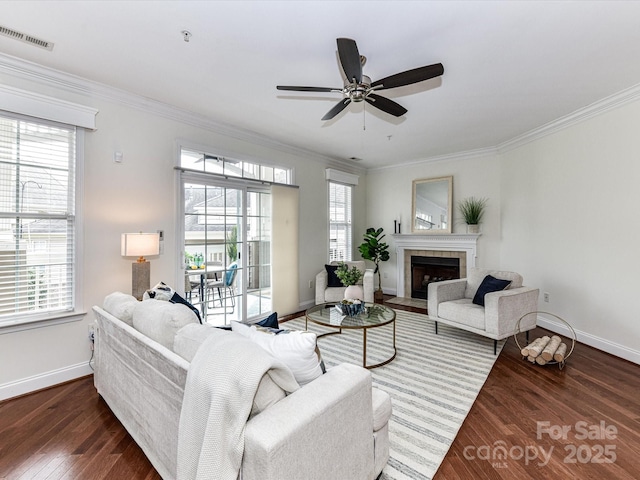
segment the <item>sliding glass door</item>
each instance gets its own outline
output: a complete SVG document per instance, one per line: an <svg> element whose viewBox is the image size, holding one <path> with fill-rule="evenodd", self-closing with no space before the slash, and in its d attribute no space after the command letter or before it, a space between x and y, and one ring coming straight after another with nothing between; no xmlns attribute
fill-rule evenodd
<svg viewBox="0 0 640 480"><path fill-rule="evenodd" d="M210 178L202 179L183 179L185 282L185 295L198 308L208 323L219 325L229 324L231 320L249 319L271 311L271 265L270 261L271 211L269 191L243 185L239 182L226 182L220 179Z"/></svg>

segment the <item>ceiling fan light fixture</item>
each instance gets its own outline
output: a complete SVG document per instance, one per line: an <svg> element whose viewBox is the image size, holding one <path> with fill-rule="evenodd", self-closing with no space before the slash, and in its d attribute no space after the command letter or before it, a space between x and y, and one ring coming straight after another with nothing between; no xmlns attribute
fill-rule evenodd
<svg viewBox="0 0 640 480"><path fill-rule="evenodd" d="M310 92L339 92L343 94L343 99L336 104L322 119L323 121L330 120L343 111L350 102L359 103L365 101L376 108L388 114L399 117L407 113L407 109L390 99L376 94L377 91L414 84L440 76L444 73L444 68L440 63L417 68L392 75L372 82L370 77L362 74L362 67L366 62L366 57L360 55L355 41L348 38L337 38L339 67L346 78L343 89L336 88L297 86L276 86L278 90Z"/></svg>

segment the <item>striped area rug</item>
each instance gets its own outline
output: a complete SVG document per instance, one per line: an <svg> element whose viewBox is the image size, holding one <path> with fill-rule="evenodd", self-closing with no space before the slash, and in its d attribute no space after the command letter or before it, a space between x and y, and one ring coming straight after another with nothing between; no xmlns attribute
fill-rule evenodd
<svg viewBox="0 0 640 480"><path fill-rule="evenodd" d="M390 458L381 476L380 480L431 479L440 465L485 381L497 357L493 353L493 340L440 324L437 337L434 330L434 322L424 315L397 310L396 325L397 356L391 363L371 370L374 386L388 392L392 398L393 412L390 422ZM362 331L344 330L342 334L319 338L318 344L327 367L346 362L362 365ZM392 329L390 325L369 330L367 334L367 364L380 363L392 354ZM304 316L282 324L283 328L303 330L305 326ZM332 330L309 322L309 330L320 334ZM504 340L497 345L502 349Z"/></svg>

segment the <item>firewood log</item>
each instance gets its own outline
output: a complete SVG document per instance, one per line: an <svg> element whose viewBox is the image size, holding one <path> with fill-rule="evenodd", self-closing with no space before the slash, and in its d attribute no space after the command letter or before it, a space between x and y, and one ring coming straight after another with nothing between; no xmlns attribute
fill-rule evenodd
<svg viewBox="0 0 640 480"><path fill-rule="evenodd" d="M545 361L549 361L553 360L553 356L561 342L561 337L554 335L544 349L541 354Z"/></svg>
<svg viewBox="0 0 640 480"><path fill-rule="evenodd" d="M535 362L540 365L545 365L547 362L542 355L538 355L540 356L535 357Z"/></svg>
<svg viewBox="0 0 640 480"><path fill-rule="evenodd" d="M565 343L561 343L558 347L554 354L553 359L558 362L562 362L565 360L565 356L568 348L566 344Z"/></svg>
<svg viewBox="0 0 640 480"><path fill-rule="evenodd" d="M529 356L528 355L527 359L529 362L534 363L535 363L535 357Z"/></svg>
<svg viewBox="0 0 640 480"><path fill-rule="evenodd" d="M526 357L530 355L529 354L530 349L537 345L541 344L543 341L543 337L539 337L532 341L531 343L521 350L521 354Z"/></svg>
<svg viewBox="0 0 640 480"><path fill-rule="evenodd" d="M538 343L530 348L529 349L529 356L535 357L539 356L543 349L546 347L550 340L550 337L546 336L542 337L541 338L541 342Z"/></svg>

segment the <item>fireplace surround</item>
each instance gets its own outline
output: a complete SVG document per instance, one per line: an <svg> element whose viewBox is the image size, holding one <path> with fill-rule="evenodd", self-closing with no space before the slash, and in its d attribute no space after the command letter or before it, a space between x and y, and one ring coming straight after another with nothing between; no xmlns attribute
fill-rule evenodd
<svg viewBox="0 0 640 480"><path fill-rule="evenodd" d="M466 278L468 268L475 267L477 252L477 240L481 234L440 234L436 235L422 234L394 234L393 237L396 249L397 273L397 279L396 296L411 298L411 256L450 258L459 259L459 278Z"/></svg>

